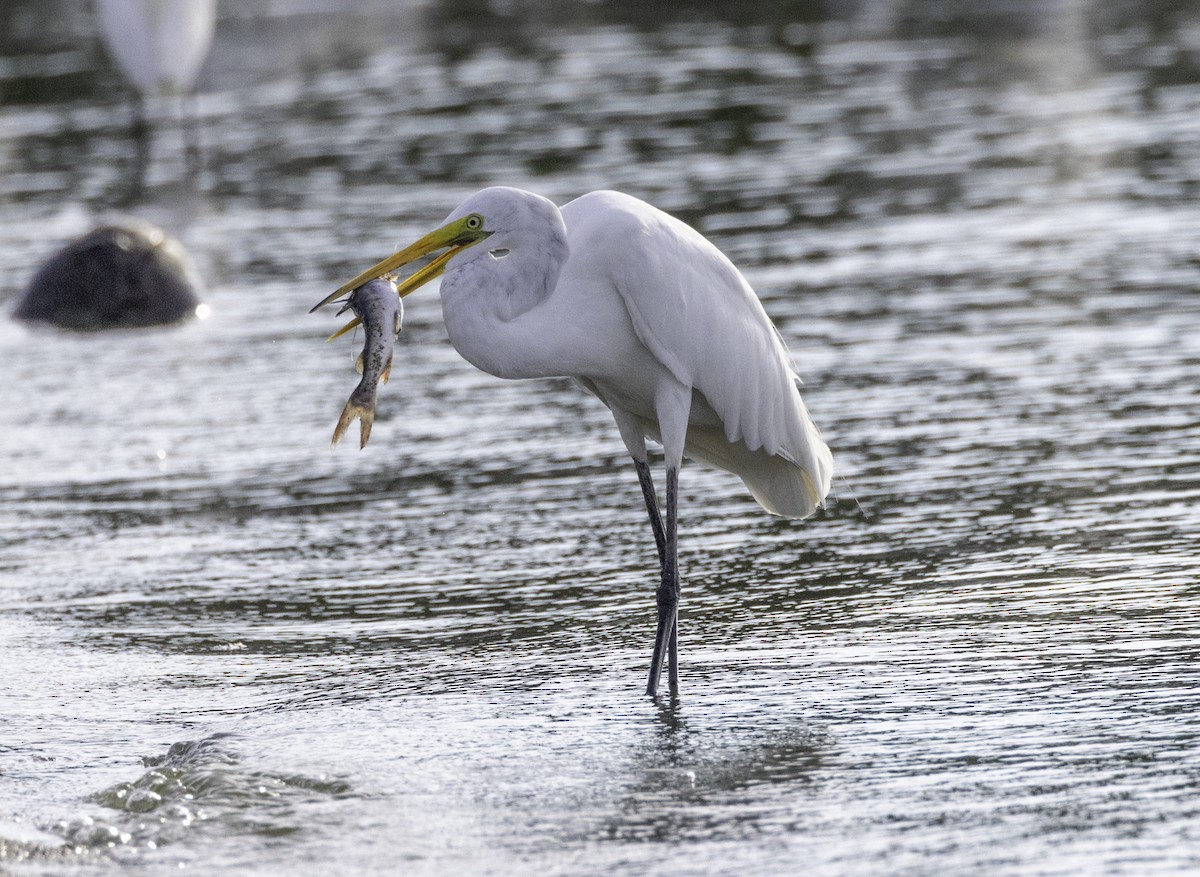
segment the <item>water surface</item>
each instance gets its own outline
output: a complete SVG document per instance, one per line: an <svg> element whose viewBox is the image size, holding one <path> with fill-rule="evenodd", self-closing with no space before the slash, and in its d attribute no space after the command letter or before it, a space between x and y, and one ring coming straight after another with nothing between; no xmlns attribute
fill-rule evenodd
<svg viewBox="0 0 1200 877"><path fill-rule="evenodd" d="M124 88L98 46L86 9L63 3L45 30L21 2L0 13L0 264L9 301L53 248L118 210L156 221L185 241L208 280L209 319L170 329L79 336L0 322L0 713L0 871L16 875L192 872L222 874L1191 874L1200 866L1200 650L1196 638L1200 477L1197 121L1200 117L1199 8L1195 3L1137 6L1028 0L973 13L963 4L864 3L840 18L764 3L726 21L702 6L653 22L617 3L562 8L431 5L400 10L260 15L225 9L198 99L205 167L189 180L171 104L160 105L147 165L138 167ZM653 629L653 547L632 470L606 410L564 381L507 384L475 371L448 347L433 291L415 295L368 449L327 444L353 384L354 341L323 345L331 319L305 313L336 284L435 224L465 195L486 184L522 185L562 202L595 187L621 188L692 221L742 266L797 357L809 406L834 450L839 473L829 508L808 522L777 521L759 510L733 477L689 465L682 474L682 698L655 704L641 693Z"/></svg>

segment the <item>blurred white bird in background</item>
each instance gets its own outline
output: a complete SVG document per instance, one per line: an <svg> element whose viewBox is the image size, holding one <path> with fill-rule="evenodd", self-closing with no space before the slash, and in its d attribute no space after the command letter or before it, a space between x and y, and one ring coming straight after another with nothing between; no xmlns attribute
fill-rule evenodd
<svg viewBox="0 0 1200 877"><path fill-rule="evenodd" d="M107 49L123 74L141 95L185 95L193 89L200 69L210 49L216 21L216 0L96 0L101 32Z"/></svg>
<svg viewBox="0 0 1200 877"><path fill-rule="evenodd" d="M658 624L646 692L655 696L665 659L671 695L677 694L679 571L677 553L678 473L685 455L738 475L767 512L791 518L804 518L822 506L830 488L832 456L805 409L790 354L746 279L714 245L686 224L634 197L614 192L592 192L559 208L543 197L517 189L498 187L479 191L454 210L441 227L359 275L312 309L432 252L444 252L397 286L401 297L442 273L441 300L449 339L462 356L482 370L505 379L569 376L609 407L637 471L659 554L661 579L657 592ZM647 458L647 437L663 444L666 475L665 516L660 510Z"/></svg>
<svg viewBox="0 0 1200 877"><path fill-rule="evenodd" d="M192 108L188 106L199 72L210 50L215 28L217 7L216 0L94 0L103 41L114 62L136 91L136 111L135 132L144 151L147 123L146 100L161 96L177 97L183 104L184 131L189 165L195 168L199 148Z"/></svg>

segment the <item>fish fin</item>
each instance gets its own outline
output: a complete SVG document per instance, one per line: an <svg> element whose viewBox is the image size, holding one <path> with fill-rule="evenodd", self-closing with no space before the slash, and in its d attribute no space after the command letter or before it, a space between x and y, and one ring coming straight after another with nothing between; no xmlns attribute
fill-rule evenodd
<svg viewBox="0 0 1200 877"><path fill-rule="evenodd" d="M355 369L358 374L361 375L364 373L364 356L361 352L357 358L355 365Z"/></svg>
<svg viewBox="0 0 1200 877"><path fill-rule="evenodd" d="M385 385L389 380L393 362L393 357L390 353L387 362L381 374L381 380Z"/></svg>
<svg viewBox="0 0 1200 877"><path fill-rule="evenodd" d="M334 431L331 446L336 446L347 430L351 422L356 418L360 420L360 450L367 444L373 423L375 413L373 408L356 401L353 396L347 401Z"/></svg>

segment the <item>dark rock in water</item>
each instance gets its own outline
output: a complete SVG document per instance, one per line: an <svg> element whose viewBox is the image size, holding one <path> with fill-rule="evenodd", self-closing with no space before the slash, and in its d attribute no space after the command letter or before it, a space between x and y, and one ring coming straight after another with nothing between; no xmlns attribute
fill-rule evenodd
<svg viewBox="0 0 1200 877"><path fill-rule="evenodd" d="M103 226L75 240L51 257L39 270L19 299L13 314L17 319L46 322L65 328L87 330L172 324L194 316L200 303L200 279L181 243L149 223L124 221L117 225Z"/></svg>

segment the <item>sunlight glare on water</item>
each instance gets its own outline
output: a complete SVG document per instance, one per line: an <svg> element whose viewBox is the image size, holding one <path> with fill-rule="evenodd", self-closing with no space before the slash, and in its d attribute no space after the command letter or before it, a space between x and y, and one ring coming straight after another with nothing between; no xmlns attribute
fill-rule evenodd
<svg viewBox="0 0 1200 877"><path fill-rule="evenodd" d="M174 106L153 101L149 163L139 167L124 86L100 49L87 6L17 2L0 11L0 251L9 303L53 249L117 211L156 221L186 244L206 277L204 318L166 329L72 334L0 320L0 664L0 871L17 875L145 873L330 874L1145 875L1194 873L1200 866L1200 650L1196 643L1200 457L1197 153L1199 4L1021 0L1002 4L864 2L842 13L763 3L726 20L708 7L650 16L633 6L330 3L224 8L196 101L204 169L189 181ZM369 447L328 446L362 335L324 345L332 320L306 311L344 279L433 227L468 193L491 183L524 186L562 202L594 188L618 188L659 204L707 234L745 271L798 361L806 399L838 462L830 507L805 523L770 518L733 477L689 464L681 476L681 699L656 703L642 695L654 624L655 552L633 472L607 411L564 380L509 384L472 370L448 345L435 292L413 294Z"/></svg>

